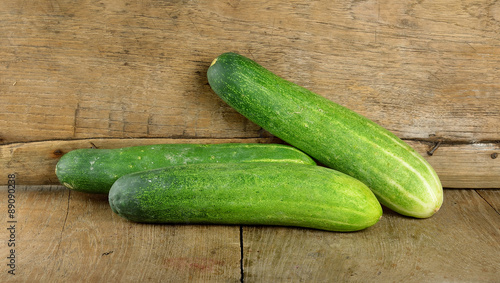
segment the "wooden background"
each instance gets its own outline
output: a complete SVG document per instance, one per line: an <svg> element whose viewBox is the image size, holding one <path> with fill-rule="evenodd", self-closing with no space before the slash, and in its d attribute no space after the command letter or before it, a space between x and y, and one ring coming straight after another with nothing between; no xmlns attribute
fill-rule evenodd
<svg viewBox="0 0 500 283"><path fill-rule="evenodd" d="M363 0L319 1L195 1L43 0L39 1L13 0L0 3L0 179L2 212L6 204L8 174L16 174L18 204L19 276L6 278L14 281L35 280L157 281L161 278L186 280L267 282L276 281L340 282L393 281L471 281L494 282L500 272L500 196L500 0L423 1ZM446 188L444 208L433 218L423 221L408 219L387 212L379 225L359 233L341 234L290 228L135 225L113 216L104 198L71 192L60 186L53 171L59 157L71 149L94 146L108 148L154 143L281 142L230 108L211 91L206 78L206 70L214 58L226 51L234 51L253 59L277 74L364 115L390 130L414 147L434 166ZM6 230L2 229L1 259L8 253ZM5 265L0 259L0 279L6 277ZM7 213L1 212L0 222L6 224Z"/></svg>

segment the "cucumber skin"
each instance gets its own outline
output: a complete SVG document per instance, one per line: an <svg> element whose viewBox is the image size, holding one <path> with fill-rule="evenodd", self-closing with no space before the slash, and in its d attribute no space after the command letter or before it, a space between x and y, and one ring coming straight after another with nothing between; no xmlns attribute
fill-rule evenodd
<svg viewBox="0 0 500 283"><path fill-rule="evenodd" d="M214 60L208 70L207 75L210 86L219 97L240 113L269 132L313 157L320 163L359 179L370 187L382 204L403 215L419 218L428 218L440 209L443 201L443 191L441 183L435 171L421 155L392 133L367 118L293 83L279 77L250 59L235 53L224 53Z"/></svg>
<svg viewBox="0 0 500 283"><path fill-rule="evenodd" d="M258 225L292 226L344 232L362 230L377 223L382 215L381 205L369 188L361 182L347 175L325 167L300 164L272 163L227 163L223 164L196 164L163 168L133 173L121 177L113 185L109 193L109 203L114 212L130 221L150 223L195 224Z"/></svg>
<svg viewBox="0 0 500 283"><path fill-rule="evenodd" d="M231 143L221 144L162 144L111 149L79 149L73 150L62 156L56 166L56 174L60 182L68 188L81 192L106 194L117 179L122 176L134 172L170 166L201 163L236 162L287 162L316 165L315 161L302 152L290 146L277 144Z"/></svg>

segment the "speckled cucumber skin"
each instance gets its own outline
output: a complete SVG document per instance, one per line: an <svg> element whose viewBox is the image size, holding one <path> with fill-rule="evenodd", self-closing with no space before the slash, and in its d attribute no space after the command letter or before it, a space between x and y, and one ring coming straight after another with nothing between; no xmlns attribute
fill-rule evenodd
<svg viewBox="0 0 500 283"><path fill-rule="evenodd" d="M223 164L199 164L169 167L128 174L118 179L113 185L109 193L109 202L113 211L126 219L137 222L156 223L266 225L294 226L334 231L355 231L364 229L375 224L382 215L381 205L368 187L361 182L347 175L325 167L299 164L273 163L227 163Z"/></svg>
<svg viewBox="0 0 500 283"><path fill-rule="evenodd" d="M224 53L213 61L207 73L209 83L214 92L233 108L252 121L283 140L308 154L324 165L345 173L360 180L370 187L382 204L403 215L420 218L430 217L441 207L443 200L443 189L437 174L426 160L407 144L390 132L367 118L293 83L279 77L250 59L235 53Z"/></svg>
<svg viewBox="0 0 500 283"><path fill-rule="evenodd" d="M302 152L290 146L278 144L236 143L224 143L222 144L162 144L111 149L79 149L71 151L61 157L56 166L56 174L60 182L67 187L74 190L90 193L108 193L113 183L121 176L134 172L170 166L189 164L206 163L263 162L284 162L316 165L315 161Z"/></svg>

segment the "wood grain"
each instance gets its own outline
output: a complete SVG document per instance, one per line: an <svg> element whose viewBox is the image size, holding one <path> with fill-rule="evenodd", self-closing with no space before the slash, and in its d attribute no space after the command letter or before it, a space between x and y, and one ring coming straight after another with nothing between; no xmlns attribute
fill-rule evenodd
<svg viewBox="0 0 500 283"><path fill-rule="evenodd" d="M279 1L163 1L149 0L138 3L113 0L99 1L40 1L35 5L27 5L25 1L16 0L0 5L0 16L6 24L0 26L0 33L6 38L0 42L0 125L1 162L17 173L23 184L55 184L53 168L58 154L58 142L91 139L181 139L202 138L215 139L268 138L269 134L230 108L211 91L206 78L206 71L213 58L226 51L235 51L254 59L272 71L368 117L415 146L423 155L434 142L443 141L442 149L429 159L447 187L500 187L498 175L500 158L487 158L498 152L500 109L500 46L500 1L451 2L447 1L412 1L404 2L365 0L324 1L283 3ZM39 141L47 144L30 144Z"/></svg>
<svg viewBox="0 0 500 283"><path fill-rule="evenodd" d="M497 259L500 252L500 190L445 190L445 205L432 218L420 220L403 217L385 209L383 219L374 226L356 233L336 233L308 229L279 227L243 226L241 235L239 226L181 225L157 225L131 223L112 213L105 196L73 192L61 186L17 186L15 191L17 203L16 222L16 276L0 275L4 282L66 282L70 281L101 282L241 282L241 243L243 243L243 282L372 282L458 282L496 282L500 264ZM8 255L7 230L0 233L4 240L0 248L0 256ZM6 224L7 214L1 213L0 221ZM1 198L1 205L5 208L6 198ZM1 192L6 192L6 187L0 187Z"/></svg>
<svg viewBox="0 0 500 283"><path fill-rule="evenodd" d="M70 281L149 282L172 281L241 282L241 240L243 244L243 279L247 282L303 281L312 282L427 282L431 281L498 282L500 246L499 190L445 190L445 202L442 210L430 219L418 220L401 217L388 211L377 225L362 232L345 234L292 228L244 227L223 226L143 225L128 222L111 213L105 197L71 192L56 183L54 167L59 157L71 149L94 146L106 148L156 143L187 142L280 142L229 107L210 90L205 71L219 53L234 51L250 57L277 74L372 119L409 143L434 166L445 186L455 188L500 188L500 81L500 1L485 0L469 1L393 1L387 0L285 1L271 0L188 1L52 0L34 1L10 0L0 6L0 185L7 185L8 174L17 174L17 276L4 279L7 272L0 273L1 282L66 282ZM8 256L7 229L1 229L0 258ZM7 205L6 186L0 187L2 210ZM0 212L0 221L5 224L9 214ZM438 142L442 142L432 155L426 154Z"/></svg>
<svg viewBox="0 0 500 283"><path fill-rule="evenodd" d="M494 190L476 190L477 192L485 201L489 205L499 214L500 214L500 194Z"/></svg>
<svg viewBox="0 0 500 283"><path fill-rule="evenodd" d="M500 143L473 143L469 144L441 143L424 143L412 141L406 141L415 149L424 156L435 169L441 180L444 187L451 188L500 188ZM432 155L427 154L434 149Z"/></svg>
<svg viewBox="0 0 500 283"><path fill-rule="evenodd" d="M258 137L260 128L242 117L216 97L208 85L205 73L212 59L224 51L236 51L252 58L278 74L372 119L405 139L475 142L500 140L500 96L500 68L500 3L496 1L406 1L402 3L392 1L356 0L300 2L264 1L155 1L125 2L116 0L94 1L39 1L32 6L21 0L13 0L0 6L0 16L4 23L0 28L4 39L0 43L0 126L3 143L27 142L53 139L187 137L229 138Z"/></svg>
<svg viewBox="0 0 500 283"><path fill-rule="evenodd" d="M24 185L59 184L54 170L58 160L64 154L74 149L95 147L102 148L115 148L138 145L162 143L253 143L284 143L280 140L272 137L264 138L214 139L170 139L166 138L134 139L92 139L61 141L51 141L24 143L17 143L5 145L0 145L0 162L7 165L0 168L0 182L6 185L8 174L16 174L18 183ZM450 144L442 143L437 148L435 143L412 141L406 141L430 162L437 172L445 188L500 188L500 158L493 158L496 154L500 154L500 147L498 143L465 144ZM433 149L433 155L427 154Z"/></svg>
<svg viewBox="0 0 500 283"><path fill-rule="evenodd" d="M446 190L445 195L445 202L441 210L430 219L420 220L405 218L385 210L384 215L376 225L358 233L326 233L322 231L269 227L244 227L243 232L244 258L244 279L253 282L497 282L500 269L500 263L497 258L500 253L500 215L473 190ZM494 205L498 206L499 190L487 192L496 196Z"/></svg>
<svg viewBox="0 0 500 283"><path fill-rule="evenodd" d="M16 174L16 183L24 185L37 185L60 184L55 173L55 167L60 157L71 150L82 148L118 148L131 146L155 144L184 143L190 144L195 143L203 144L214 143L265 143L276 142L277 140L273 138L224 139L178 139L156 138L148 139L92 139L61 141L51 141L24 143L18 143L6 145L0 145L0 163L7 165L0 168L0 181L7 185L7 178L8 174Z"/></svg>
<svg viewBox="0 0 500 283"><path fill-rule="evenodd" d="M15 276L8 276L4 266L0 277L3 282L174 282L182 281L207 282L239 282L240 274L240 234L239 227L224 226L180 225L146 225L129 222L114 214L109 207L106 196L94 195L72 192L61 186L18 186L16 190L17 210L16 250L17 266ZM7 245L3 242L0 248L1 256L8 255ZM2 223L6 223L6 213L1 213ZM0 191L4 192L7 188L3 187ZM7 238L2 230L3 239ZM6 198L1 198L4 203Z"/></svg>

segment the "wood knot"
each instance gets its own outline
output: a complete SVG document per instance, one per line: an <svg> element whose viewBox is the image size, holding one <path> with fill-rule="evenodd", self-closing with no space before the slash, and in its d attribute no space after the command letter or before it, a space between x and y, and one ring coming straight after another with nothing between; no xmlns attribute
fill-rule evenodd
<svg viewBox="0 0 500 283"><path fill-rule="evenodd" d="M492 159L496 159L498 157L498 153L494 152L496 153L492 153L491 156Z"/></svg>
<svg viewBox="0 0 500 283"><path fill-rule="evenodd" d="M57 149L52 152L52 153L55 158L62 156L64 154L62 150L58 149Z"/></svg>

